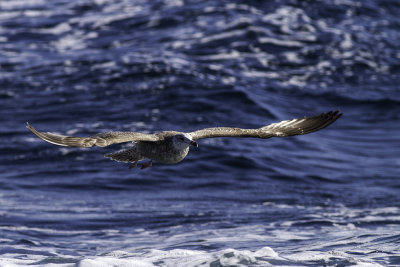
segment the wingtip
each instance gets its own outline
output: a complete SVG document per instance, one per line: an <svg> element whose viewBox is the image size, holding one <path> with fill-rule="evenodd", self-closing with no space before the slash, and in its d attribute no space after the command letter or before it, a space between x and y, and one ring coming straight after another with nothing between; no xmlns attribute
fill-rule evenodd
<svg viewBox="0 0 400 267"><path fill-rule="evenodd" d="M32 131L34 128L28 123L30 122L26 122L26 127L30 130Z"/></svg>
<svg viewBox="0 0 400 267"><path fill-rule="evenodd" d="M343 114L344 113L339 110L337 110L334 112L334 116L337 118L340 118Z"/></svg>
<svg viewBox="0 0 400 267"><path fill-rule="evenodd" d="M336 119L340 118L343 114L340 110L331 111L333 110L330 111L326 113L322 113L325 114L331 117Z"/></svg>
<svg viewBox="0 0 400 267"><path fill-rule="evenodd" d="M26 122L26 128L30 130L32 132L37 135L36 132L37 132L35 128L28 123L30 122Z"/></svg>

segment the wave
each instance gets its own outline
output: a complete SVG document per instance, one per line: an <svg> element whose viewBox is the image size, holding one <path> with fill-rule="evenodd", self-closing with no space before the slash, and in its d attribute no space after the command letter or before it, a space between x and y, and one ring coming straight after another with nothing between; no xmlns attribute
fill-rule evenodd
<svg viewBox="0 0 400 267"><path fill-rule="evenodd" d="M255 251L235 249L230 248L213 252L207 252L199 250L180 249L164 250L153 250L146 252L128 252L123 250L113 251L97 256L80 258L72 255L62 255L26 249L19 249L3 250L2 252L7 251L8 256L0 260L0 264L24 264L46 266L73 264L81 267L108 266L141 266L145 267L150 266L201 266L281 266L305 265L306 266L313 265L350 264L353 266L362 266L381 267L384 262L367 259L362 257L366 253L360 250L348 253L338 251L330 252L301 251L289 255L281 256L270 247L264 247ZM25 259L12 258L12 254L26 253Z"/></svg>

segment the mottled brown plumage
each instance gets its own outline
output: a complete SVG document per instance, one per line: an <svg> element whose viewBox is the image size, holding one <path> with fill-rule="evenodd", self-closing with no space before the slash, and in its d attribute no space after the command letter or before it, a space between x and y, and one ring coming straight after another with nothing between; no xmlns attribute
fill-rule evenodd
<svg viewBox="0 0 400 267"><path fill-rule="evenodd" d="M152 160L168 164L178 163L185 158L189 151L189 145L197 146L196 140L205 138L222 137L246 137L261 138L265 139L273 137L279 137L299 135L311 133L324 128L336 121L343 114L336 111L331 111L312 117L306 117L278 122L256 129L247 129L224 127L207 128L188 133L172 131L167 131L151 134L147 134L135 132L110 132L97 134L89 137L77 137L61 135L47 132L39 132L27 122L27 128L40 138L50 143L62 146L77 147L90 147L95 146L104 147L112 144L128 142L133 142L133 147L114 153L104 155L107 157L117 161L134 163L130 167L135 167L137 162L147 158L151 161L142 165L142 169L151 166Z"/></svg>

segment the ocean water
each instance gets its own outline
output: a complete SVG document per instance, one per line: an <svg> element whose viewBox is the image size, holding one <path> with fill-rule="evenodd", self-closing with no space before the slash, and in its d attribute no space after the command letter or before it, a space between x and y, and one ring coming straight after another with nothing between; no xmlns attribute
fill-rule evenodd
<svg viewBox="0 0 400 267"><path fill-rule="evenodd" d="M394 0L249 1L117 0L0 0L0 266L335 266L400 266L400 3ZM113 130L151 132L166 130L191 131L207 127L224 126L255 128L282 120L319 114L331 110L340 110L345 114L328 128L309 135L265 140L221 138L199 140L199 148L193 148L185 160L175 165L154 164L150 169L128 169L128 165L108 160L102 155L129 146L124 144L101 148L84 149L59 147L39 140L25 128L27 120L40 130L82 136Z"/></svg>

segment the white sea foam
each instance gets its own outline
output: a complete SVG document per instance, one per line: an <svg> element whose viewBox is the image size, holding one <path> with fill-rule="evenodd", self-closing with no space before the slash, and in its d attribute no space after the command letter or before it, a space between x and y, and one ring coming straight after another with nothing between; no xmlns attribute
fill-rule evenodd
<svg viewBox="0 0 400 267"><path fill-rule="evenodd" d="M341 251L329 251L325 252L310 250L298 251L282 257L274 250L269 247L263 247L257 250L235 249L231 248L210 252L199 250L180 249L164 250L153 249L146 252L117 250L96 256L77 257L65 256L52 252L53 256L49 256L39 251L25 250L26 257L20 258L17 253L12 253L4 254L0 262L1 266L12 266L28 264L35 266L68 266L72 262L76 262L77 266L84 267L109 267L122 266L130 267L171 266L169 267L182 266L189 267L214 265L219 266L290 266L316 263L329 265L336 264L340 262L353 264L355 266L366 266L377 267L384 266L379 263L364 258L360 258ZM57 258L58 264L56 265L51 263L51 258ZM49 263L45 264L47 260Z"/></svg>
<svg viewBox="0 0 400 267"><path fill-rule="evenodd" d="M83 260L79 262L79 266L85 267L110 266L136 266L140 267L157 266L160 264L163 266L169 266L173 267L178 266L192 267L199 266L208 266L212 265L225 266L243 266L267 264L271 260L280 260L285 261L285 259L281 258L274 250L268 247L264 247L255 251L230 249L226 249L215 252L207 252L198 250L176 249L167 251L161 250L152 250L146 253L130 253L122 251L118 251L107 253L106 255Z"/></svg>
<svg viewBox="0 0 400 267"><path fill-rule="evenodd" d="M92 39L97 37L99 33L95 32L90 32L86 33L82 31L76 31L71 34L66 35L61 37L58 41L54 41L53 44L57 50L61 51L62 52L68 50L78 50L83 49L87 47L86 43L88 39Z"/></svg>
<svg viewBox="0 0 400 267"><path fill-rule="evenodd" d="M151 267L156 266L151 263L135 259L121 259L113 257L96 257L98 258L89 259L85 259L79 262L79 267Z"/></svg>
<svg viewBox="0 0 400 267"><path fill-rule="evenodd" d="M302 47L303 45L301 42L297 41L289 40L285 40L268 37L262 37L258 39L261 44L265 44L266 43L275 45L279 46L294 47Z"/></svg>
<svg viewBox="0 0 400 267"><path fill-rule="evenodd" d="M0 9L4 9L6 10L10 9L25 8L23 9L30 8L46 4L44 0L3 0L1 1L0 2Z"/></svg>
<svg viewBox="0 0 400 267"><path fill-rule="evenodd" d="M206 266L214 265L221 266L267 266L272 265L287 266L323 263L327 265L350 262L356 266L382 266L380 259L386 255L385 251L390 251L391 255L396 255L398 249L393 241L397 239L396 234L396 225L391 226L387 225L374 229L368 229L357 227L357 223L372 216L376 222L390 214L395 214L399 211L397 207L392 207L368 210L347 208L343 206L326 209L301 206L297 207L270 202L266 202L262 205L254 205L252 209L277 209L281 210L298 209L306 213L315 213L314 218L316 222L323 219L333 223L316 227L312 224L308 225L311 220L298 221L279 221L258 225L247 225L234 228L222 228L211 230L212 226L205 224L203 229L195 229L188 231L186 227L180 225L169 227L167 236L160 234L158 230L151 231L141 228L127 232L121 241L121 232L112 230L96 231L91 230L73 231L21 226L4 226L0 227L4 231L12 231L61 236L91 236L84 242L86 247L98 247L99 251L92 254L86 252L80 256L63 255L55 248L42 247L42 242L36 242L34 249L28 245L12 245L2 257L0 264L30 264L38 266L51 266L52 258L57 257L59 264L75 262L80 266ZM204 246L211 245L221 248L216 250L196 249L187 249L192 244L199 244L199 238ZM78 212L85 214L90 213L87 208ZM300 222L306 226L295 226ZM354 222L349 228L348 221ZM23 251L25 257L19 257ZM53 207L54 211L60 207ZM185 249L176 248L175 247L179 246ZM341 222L345 218L346 223Z"/></svg>

